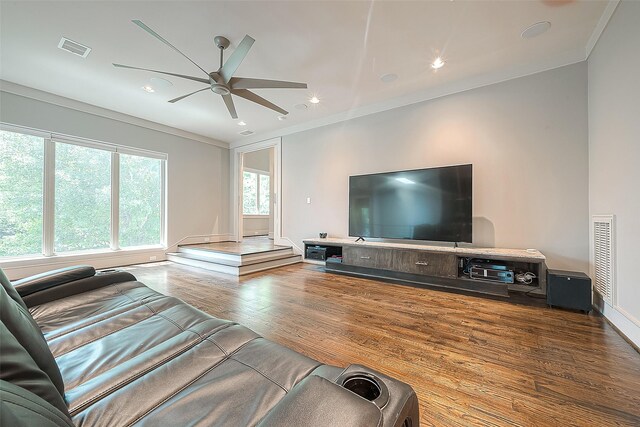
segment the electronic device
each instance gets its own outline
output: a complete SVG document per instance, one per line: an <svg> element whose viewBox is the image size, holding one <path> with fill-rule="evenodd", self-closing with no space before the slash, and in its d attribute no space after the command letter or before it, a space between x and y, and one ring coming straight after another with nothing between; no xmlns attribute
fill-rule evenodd
<svg viewBox="0 0 640 427"><path fill-rule="evenodd" d="M502 269L498 269L488 268L481 266L474 266L472 265L469 270L469 277L473 279L477 279L493 281L497 282L510 284L514 283L514 272L510 270Z"/></svg>
<svg viewBox="0 0 640 427"><path fill-rule="evenodd" d="M588 313L592 308L591 279L585 273L559 270L547 270L547 303L549 306L580 310Z"/></svg>
<svg viewBox="0 0 640 427"><path fill-rule="evenodd" d="M306 248L306 258L309 259L324 261L326 260L326 253L327 249L323 247L315 246L311 246Z"/></svg>
<svg viewBox="0 0 640 427"><path fill-rule="evenodd" d="M360 237L404 239L455 242L472 242L472 164L354 176L349 177L349 235Z"/></svg>

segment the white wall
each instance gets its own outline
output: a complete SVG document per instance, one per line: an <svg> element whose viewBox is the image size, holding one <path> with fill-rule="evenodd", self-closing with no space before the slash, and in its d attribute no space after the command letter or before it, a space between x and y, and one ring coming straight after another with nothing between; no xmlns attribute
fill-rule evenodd
<svg viewBox="0 0 640 427"><path fill-rule="evenodd" d="M589 150L590 214L612 214L616 215L617 263L616 267L617 301L614 307L603 306L603 312L626 336L640 346L640 281L638 277L638 263L640 259L640 126L640 1L622 1L617 8L588 60L589 86Z"/></svg>
<svg viewBox="0 0 640 427"><path fill-rule="evenodd" d="M283 137L282 159L283 181L283 235L299 246L305 237L314 237L320 232L328 232L330 236L343 237L348 235L348 179L350 175L408 169L472 163L474 168L473 223L474 245L519 248L537 248L547 256L549 267L588 271L588 183L587 66L585 62L561 68L303 132ZM306 204L306 197L311 197L312 203Z"/></svg>
<svg viewBox="0 0 640 427"><path fill-rule="evenodd" d="M208 236L212 240L221 234L226 241L229 231L229 207L227 201L229 197L229 150L189 139L61 106L6 92L0 92L0 121L7 123L48 131L161 152L168 153L167 170L168 189L167 196L167 244L171 245L188 236ZM93 261L101 267L120 265L130 262L149 261L149 258L118 256L110 261ZM31 269L9 269L8 274L15 278L25 271L35 272ZM42 270L47 270L47 264L57 268L65 263L58 258L55 265L38 262ZM189 240L193 242L204 240L200 237ZM156 255L159 259L164 255L163 251Z"/></svg>

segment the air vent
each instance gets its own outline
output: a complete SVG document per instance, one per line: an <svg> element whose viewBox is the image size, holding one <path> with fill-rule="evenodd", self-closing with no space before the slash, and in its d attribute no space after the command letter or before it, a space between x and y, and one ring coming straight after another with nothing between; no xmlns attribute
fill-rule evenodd
<svg viewBox="0 0 640 427"><path fill-rule="evenodd" d="M90 52L91 48L66 38L62 37L58 45L58 48L79 56L86 58Z"/></svg>
<svg viewBox="0 0 640 427"><path fill-rule="evenodd" d="M594 276L594 288L597 293L601 295L603 299L611 305L614 305L615 283L614 241L615 237L614 230L614 215L595 215L592 217L593 235L593 254Z"/></svg>
<svg viewBox="0 0 640 427"><path fill-rule="evenodd" d="M239 134L245 136L251 135L255 132L248 130L243 131L239 132Z"/></svg>

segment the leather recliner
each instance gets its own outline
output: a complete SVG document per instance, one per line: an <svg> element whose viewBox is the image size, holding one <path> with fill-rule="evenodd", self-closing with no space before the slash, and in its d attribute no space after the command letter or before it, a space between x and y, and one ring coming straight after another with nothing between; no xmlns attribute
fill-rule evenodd
<svg viewBox="0 0 640 427"><path fill-rule="evenodd" d="M344 369L323 364L263 338L237 323L212 317L177 299L157 293L135 279L131 274L119 271L97 273L89 265L53 271L11 283L0 269L0 315L2 322L0 333L0 420L3 426L126 426L137 425L180 426L193 425L216 426L353 426L414 427L419 425L417 397L410 386L362 366L352 365Z"/></svg>

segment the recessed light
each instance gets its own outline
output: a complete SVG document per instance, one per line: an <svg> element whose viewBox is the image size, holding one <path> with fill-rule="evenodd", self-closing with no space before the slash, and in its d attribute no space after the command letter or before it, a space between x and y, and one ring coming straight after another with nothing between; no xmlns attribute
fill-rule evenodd
<svg viewBox="0 0 640 427"><path fill-rule="evenodd" d="M294 107L299 110L305 110L309 107L305 104L301 103L302 104L296 104Z"/></svg>
<svg viewBox="0 0 640 427"><path fill-rule="evenodd" d="M431 65L432 68L436 70L441 68L445 65L445 61L440 57L437 57L433 62Z"/></svg>
<svg viewBox="0 0 640 427"><path fill-rule="evenodd" d="M164 88L173 86L172 82L163 78L153 77L150 80L151 86L157 88Z"/></svg>
<svg viewBox="0 0 640 427"><path fill-rule="evenodd" d="M237 124L240 126L246 126L246 123L243 121L239 121Z"/></svg>
<svg viewBox="0 0 640 427"><path fill-rule="evenodd" d="M276 118L280 121L283 121L287 119L287 116L283 115L281 115Z"/></svg>
<svg viewBox="0 0 640 427"><path fill-rule="evenodd" d="M152 86L148 85L144 85L146 86L142 86L141 89L148 93L152 93L156 91L155 90Z"/></svg>
<svg viewBox="0 0 640 427"><path fill-rule="evenodd" d="M255 132L249 130L245 130L240 132L239 133L239 134L245 136L251 135Z"/></svg>
<svg viewBox="0 0 640 427"><path fill-rule="evenodd" d="M551 23L547 21L543 21L534 24L525 29L521 34L521 38L533 38L538 36L544 33L550 29Z"/></svg>
<svg viewBox="0 0 640 427"><path fill-rule="evenodd" d="M380 78L381 81L385 83L390 83L396 80L397 80L398 76L397 75L393 73L389 73L389 74L382 75Z"/></svg>
<svg viewBox="0 0 640 427"><path fill-rule="evenodd" d="M314 96L309 99L310 104L311 103L313 104L317 104L321 101L315 96Z"/></svg>

